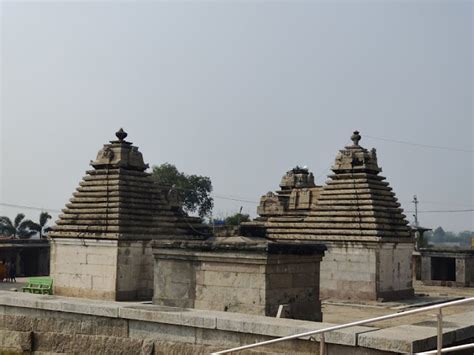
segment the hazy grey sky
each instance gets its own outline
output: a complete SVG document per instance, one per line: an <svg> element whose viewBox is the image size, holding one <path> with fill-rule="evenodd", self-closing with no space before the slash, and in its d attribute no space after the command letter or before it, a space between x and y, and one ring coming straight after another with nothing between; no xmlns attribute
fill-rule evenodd
<svg viewBox="0 0 474 355"><path fill-rule="evenodd" d="M473 2L452 1L396 1L164 2L141 1L131 2L32 2L2 1L1 6L1 150L0 203L62 209L103 144L112 138L119 127L124 128L150 165L171 162L184 172L208 175L212 180L216 195L258 201L261 195L277 188L282 175L297 164L308 166L322 185L338 150L348 143L353 129L361 130L363 147L377 147L379 164L405 209L412 210L411 199L416 193L420 200L419 210L472 209L474 205L473 146ZM472 213L420 213L421 224L430 227L442 226L450 230L474 229ZM236 212L242 204L244 212L255 214L256 204L215 198L215 215L220 216ZM370 138L365 135L425 144L460 148L471 152L453 151L399 144ZM0 207L0 215L11 215L24 210L30 218L37 218L38 211Z"/></svg>

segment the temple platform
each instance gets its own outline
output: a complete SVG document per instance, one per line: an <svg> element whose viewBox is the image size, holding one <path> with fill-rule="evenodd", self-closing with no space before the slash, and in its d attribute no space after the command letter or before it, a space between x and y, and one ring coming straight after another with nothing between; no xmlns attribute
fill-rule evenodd
<svg viewBox="0 0 474 355"><path fill-rule="evenodd" d="M137 302L118 302L82 299L69 297L40 295L0 291L0 350L19 353L29 352L68 353L137 354L202 354L288 335L325 328L337 324L337 322L314 322L235 313L160 306ZM436 345L436 322L430 314L401 318L402 323L381 323L374 326L361 326L328 333L326 339L328 354L394 354L424 351L434 349ZM459 306L446 309L444 320L444 346L474 341L474 310L472 306L468 307ZM254 350L269 353L316 354L319 348L317 338L311 339L304 338ZM350 322L355 315L354 310L364 310L356 316L358 320L371 317L376 307L339 306L346 309L343 323ZM382 312L395 313L391 305Z"/></svg>

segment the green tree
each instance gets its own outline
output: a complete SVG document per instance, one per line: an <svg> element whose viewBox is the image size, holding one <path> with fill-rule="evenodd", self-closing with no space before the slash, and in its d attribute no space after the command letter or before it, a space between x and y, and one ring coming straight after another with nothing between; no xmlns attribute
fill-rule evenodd
<svg viewBox="0 0 474 355"><path fill-rule="evenodd" d="M226 225L232 226L236 226L240 225L241 222L246 222L250 221L250 217L248 214L236 213L233 215L229 216L225 218L224 223Z"/></svg>
<svg viewBox="0 0 474 355"><path fill-rule="evenodd" d="M13 236L20 239L27 239L38 232L34 229L35 223L28 219L25 219L25 214L19 213L15 218L13 223L9 217L3 216L0 217L0 224L2 232L6 235Z"/></svg>
<svg viewBox="0 0 474 355"><path fill-rule="evenodd" d="M50 214L47 212L41 212L39 218L39 223L34 223L31 227L31 229L39 233L40 238L41 238L45 237L47 233L51 230L51 228L47 226L48 220L52 218Z"/></svg>
<svg viewBox="0 0 474 355"><path fill-rule="evenodd" d="M152 170L152 176L156 183L161 186L168 189L175 189L179 198L182 202L184 211L190 213L197 212L200 217L203 218L211 213L214 204L211 196L212 188L212 184L210 178L205 176L189 175L179 171L173 164L165 163L158 166L154 166Z"/></svg>

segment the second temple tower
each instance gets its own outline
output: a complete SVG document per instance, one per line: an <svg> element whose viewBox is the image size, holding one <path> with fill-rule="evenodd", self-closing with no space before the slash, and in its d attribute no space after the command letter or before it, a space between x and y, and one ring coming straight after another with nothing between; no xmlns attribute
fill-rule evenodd
<svg viewBox="0 0 474 355"><path fill-rule="evenodd" d="M358 145L361 137L357 131L351 137L353 144L339 151L332 167L333 173L324 187L315 185L313 175L304 169L298 167L290 171L284 176L280 185L281 190L276 193L271 192L261 197L257 221L244 224L243 228L244 234L259 230L272 240L317 241L326 245L328 249L321 265L321 282L320 286L321 298L349 299L390 300L411 297L414 293L412 285L411 257L414 245L407 222L393 191L383 176L379 175L382 169L378 165L375 148L370 151Z"/></svg>

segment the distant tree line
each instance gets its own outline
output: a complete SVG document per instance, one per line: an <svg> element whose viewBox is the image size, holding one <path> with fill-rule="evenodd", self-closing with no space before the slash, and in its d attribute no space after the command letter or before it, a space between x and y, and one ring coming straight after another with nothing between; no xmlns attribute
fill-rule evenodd
<svg viewBox="0 0 474 355"><path fill-rule="evenodd" d="M0 235L10 236L16 239L26 239L30 238L34 235L38 234L40 238L44 238L51 229L51 228L47 226L48 220L52 218L47 212L41 212L38 222L35 222L29 219L26 219L24 214L20 213L12 220L6 216L0 216Z"/></svg>
<svg viewBox="0 0 474 355"><path fill-rule="evenodd" d="M462 246L471 246L471 237L474 237L474 231L463 231L458 233L447 231L445 231L442 227L438 227L432 231L428 231L424 233L424 239L426 239L429 244L450 243L456 243Z"/></svg>

